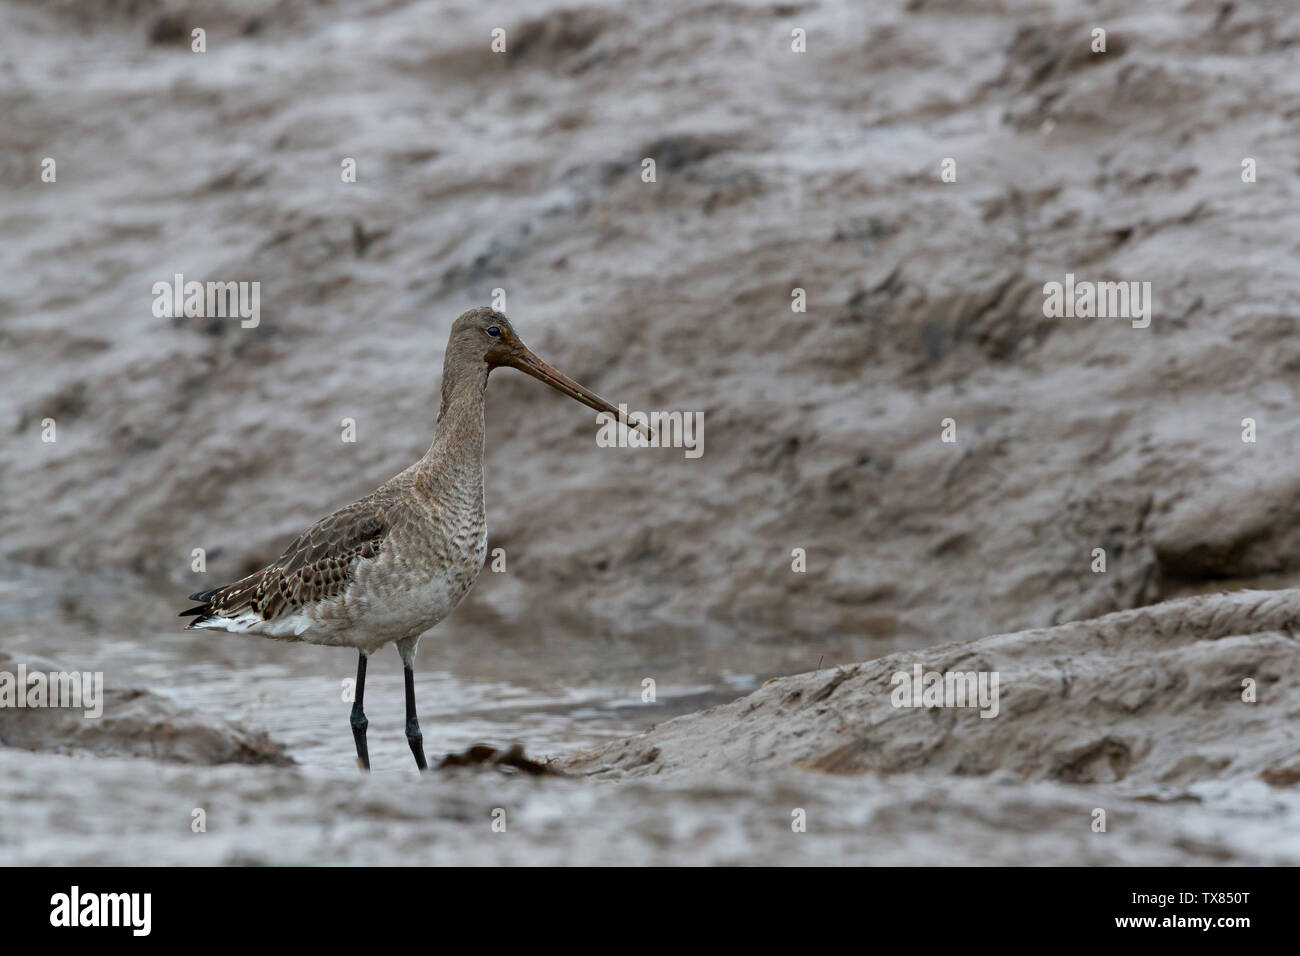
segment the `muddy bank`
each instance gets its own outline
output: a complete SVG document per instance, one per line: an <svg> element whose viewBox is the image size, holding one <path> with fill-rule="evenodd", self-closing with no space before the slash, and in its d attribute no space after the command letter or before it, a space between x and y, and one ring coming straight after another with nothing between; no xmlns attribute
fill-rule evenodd
<svg viewBox="0 0 1300 956"><path fill-rule="evenodd" d="M1300 768L1294 722L1300 699L1289 677L1300 664L1300 590L1206 595L1050 629L1008 634L776 679L744 698L542 764L506 751L465 752L423 777L389 770L371 775L276 767L181 767L160 762L60 757L0 749L0 801L15 811L0 818L0 847L11 862L275 864L634 864L1151 865L1300 863ZM997 716L982 719L976 710L894 708L892 675L920 663L925 670L997 671ZM1243 680L1254 681L1256 702L1243 701ZM207 830L190 830L200 808ZM47 837L57 817L62 837Z"/></svg>
<svg viewBox="0 0 1300 956"><path fill-rule="evenodd" d="M161 761L205 765L230 763L287 765L293 762L265 731L249 729L215 715L185 706L147 688L104 686L103 674L78 673L47 659L30 655L15 656L0 650L0 681L11 680L23 698L23 706L11 699L0 705L0 746L19 750L107 757L138 757Z"/></svg>
<svg viewBox="0 0 1300 956"><path fill-rule="evenodd" d="M833 774L900 773L977 776L999 773L1017 780L1080 784L1123 783L1128 787L1185 786L1219 780L1253 778L1284 787L1300 782L1300 740L1292 719L1300 708L1300 693L1291 677L1300 666L1300 590L1205 595L1055 628L1001 635L778 679L732 703L670 721L637 738L610 744L564 765L570 772L615 777L740 770L763 771L796 767ZM997 696L973 706L942 708L894 706L900 672L911 681L918 663L923 671L997 673Z"/></svg>
<svg viewBox="0 0 1300 956"><path fill-rule="evenodd" d="M0 2L0 438L0 636L12 664L41 658L108 673L105 717L0 712L0 850L20 862L1297 862L1291 616L1300 551L1293 380L1300 365L1296 75L1300 12L1199 0L1157 9L1052 0L1013 10L987 1L848 3L547 3L28 2ZM616 403L705 413L704 452L597 448L591 415L521 376L494 375L488 403L488 544L507 558L422 645L417 673L428 749L444 754L482 742L570 760L573 778L526 780L466 770L419 780L409 773L395 655L372 674L374 779L355 776L341 687L356 667L350 655L179 632L183 595L232 580L271 559L300 529L410 464L430 441L445 335L454 316L500 291L520 333L543 356ZM999 716L891 708L889 676L914 664L1002 674ZM1042 288L1066 277L1152 283L1151 324L1045 317ZM260 282L259 322L156 314L152 287L179 274L196 281ZM769 676L790 674L736 702L668 723L663 718L751 692ZM300 766L212 766L272 756L271 739ZM1280 589L1166 604L1161 601L1238 587ZM188 831L200 802L216 807L207 835ZM518 822L504 835L486 828L495 805ZM1109 835L1090 831L1097 806L1111 810ZM808 833L789 832L794 807L809 811ZM657 707L639 703L644 679L657 681ZM1109 34L1104 55L1089 51L1094 26ZM207 30L207 52L186 45L193 28ZM40 181L43 158L57 160L57 182Z"/></svg>
<svg viewBox="0 0 1300 956"><path fill-rule="evenodd" d="M1177 797L1133 797L1107 786L1082 787L988 777L941 778L911 774L845 776L784 770L600 781L443 771L425 779L395 775L325 777L298 769L229 766L200 768L118 759L89 760L0 750L0 859L15 864L459 864L1076 865L1297 864L1300 860L1292 823L1300 814L1294 791L1279 792L1258 781L1247 787L1200 788ZM1092 830L1096 808L1107 811L1107 833ZM205 811L206 832L192 831L198 809ZM801 809L807 832L791 830ZM505 833L491 829L504 810Z"/></svg>
<svg viewBox="0 0 1300 956"><path fill-rule="evenodd" d="M26 565L135 573L185 593L231 579L271 558L302 527L405 467L430 441L444 335L455 314L502 289L519 330L539 352L617 402L706 413L705 453L597 449L589 414L506 372L491 387L487 473L491 546L505 548L510 572L484 577L461 617L500 632L563 639L576 632L628 637L704 628L734 640L852 635L861 658L928 642L1081 619L1231 582L1292 584L1297 563L1288 385L1298 364L1296 191L1284 159L1300 151L1287 40L1300 34L1300 12L1205 3L1142 12L1103 2L1082 21L1064 1L1013 12L996 3L732 5L679 0L631 15L602 5L280 4L275 3L0 5L8 152L0 247L4 445L0 467L12 505L0 518L4 555ZM1065 276L1152 282L1152 324L1043 317L1042 285ZM261 282L261 324L154 317L151 285L180 273L195 279ZM207 26L208 53L189 53L182 28ZM34 179L45 154L61 161L57 185ZM1108 28L1108 53L1089 52L1093 21ZM507 55L488 49L495 26L507 30ZM808 573L791 573L792 549L807 549ZM1244 156L1260 163L1257 183L1241 182ZM58 443L40 442L44 418L58 420ZM641 159L657 159L657 182L641 182ZM807 54L790 52L794 27L810 37ZM939 180L943 158L957 160L957 182ZM340 163L357 160L357 183L341 183ZM1258 442L1242 443L1242 419L1258 422ZM1089 571L1096 547L1107 550L1107 573ZM357 442L339 441L344 417L357 422ZM191 571L192 549L207 550L208 571ZM792 289L806 290L807 312L791 312ZM956 443L939 442L945 418L956 422Z"/></svg>

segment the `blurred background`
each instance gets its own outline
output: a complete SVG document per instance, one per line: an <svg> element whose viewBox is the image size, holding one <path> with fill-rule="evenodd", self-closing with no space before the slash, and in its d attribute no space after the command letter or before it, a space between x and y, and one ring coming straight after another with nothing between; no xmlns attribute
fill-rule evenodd
<svg viewBox="0 0 1300 956"><path fill-rule="evenodd" d="M749 692L767 678L944 642L1077 620L1211 589L1292 585L1299 546L1293 379L1300 366L1297 309L1298 14L1281 6L1225 3L784 2L527 3L72 0L0 3L0 476L0 631L8 653L42 656L269 732L300 764L344 772L354 759L339 687L356 666L352 652L180 629L184 595L236 579L272 559L296 532L414 462L431 441L446 333L457 314L505 290L505 311L540 356L617 404L704 412L704 451L597 448L591 414L521 375L498 371L489 389L486 476L490 548L505 549L507 572L485 572L461 609L422 641L417 671L427 748L440 754L484 739L561 753ZM1153 321L1045 318L1042 286L1065 278L1151 282ZM179 273L192 280L260 282L261 321L154 316L152 286ZM371 668L371 746L377 770L406 768L397 655L385 651ZM653 709L639 698L645 677L659 686ZM1107 549L1107 574L1089 570L1096 547ZM791 572L793 549L806 549L807 573ZM41 182L43 158L57 161L57 181ZM57 442L41 441L43 419L57 421ZM340 441L344 418L356 421L356 443ZM1092 53L1094 27L1106 29L1106 52ZM949 417L958 441L938 440Z"/></svg>

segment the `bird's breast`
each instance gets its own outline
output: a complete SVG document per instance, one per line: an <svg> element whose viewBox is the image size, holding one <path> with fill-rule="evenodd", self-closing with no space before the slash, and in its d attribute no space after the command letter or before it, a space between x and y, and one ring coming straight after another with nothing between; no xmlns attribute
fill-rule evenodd
<svg viewBox="0 0 1300 956"><path fill-rule="evenodd" d="M487 539L486 521L481 503L471 501L461 508L443 508L435 515L419 516L405 527L395 528L392 542L393 566L389 598L406 606L407 627L422 630L431 627L452 611L468 593L479 576L486 557Z"/></svg>

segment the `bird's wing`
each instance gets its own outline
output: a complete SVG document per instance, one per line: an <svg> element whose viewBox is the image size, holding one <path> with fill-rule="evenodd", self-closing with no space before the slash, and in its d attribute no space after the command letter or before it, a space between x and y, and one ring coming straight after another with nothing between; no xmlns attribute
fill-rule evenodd
<svg viewBox="0 0 1300 956"><path fill-rule="evenodd" d="M191 595L190 599L202 603L178 615L195 617L188 626L195 627L216 618L245 618L252 621L270 621L290 615L306 604L331 598L342 592L352 580L361 561L372 560L379 554L391 527L383 502L372 495L334 513L319 521L290 544L280 558L267 567L231 584Z"/></svg>

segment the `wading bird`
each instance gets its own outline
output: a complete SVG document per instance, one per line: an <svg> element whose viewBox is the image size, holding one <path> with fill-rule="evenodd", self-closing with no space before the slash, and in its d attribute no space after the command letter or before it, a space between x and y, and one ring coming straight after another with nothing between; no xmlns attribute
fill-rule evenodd
<svg viewBox="0 0 1300 956"><path fill-rule="evenodd" d="M274 563L234 583L190 596L201 604L180 613L195 618L187 626L256 634L278 640L357 648L359 659L351 722L359 765L369 770L363 697L368 655L395 641L404 666L407 740L421 772L427 765L415 707L413 666L420 635L443 620L469 592L484 564L487 540L483 476L485 391L491 369L504 366L521 370L582 403L622 421L617 408L539 359L520 339L505 316L487 307L463 312L452 325L445 356L440 405L432 445L420 460L364 497L326 517L295 539Z"/></svg>

